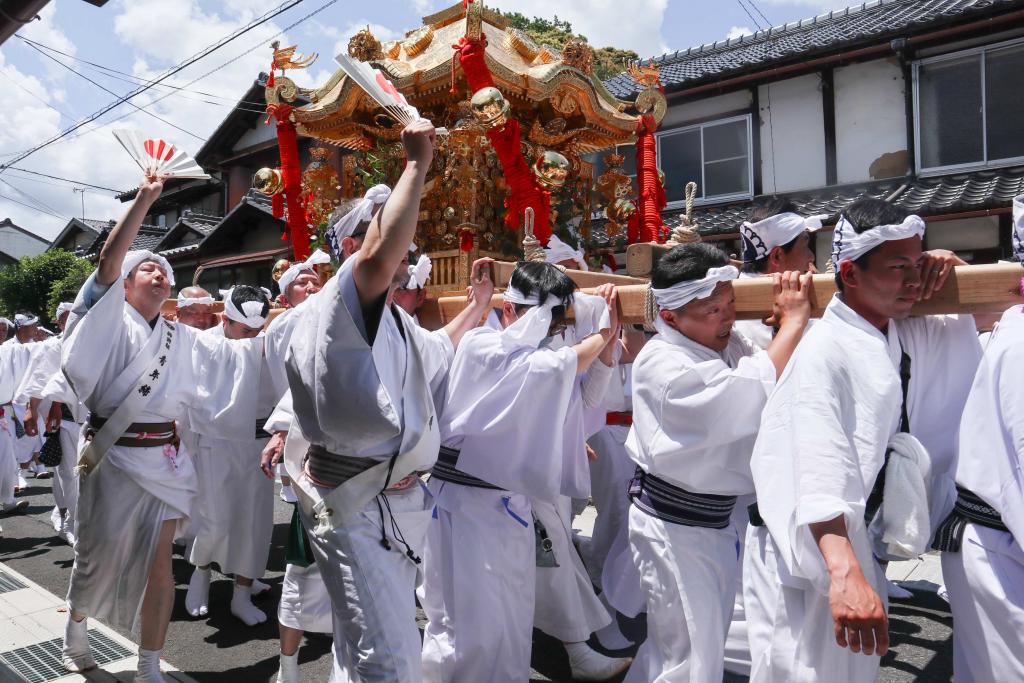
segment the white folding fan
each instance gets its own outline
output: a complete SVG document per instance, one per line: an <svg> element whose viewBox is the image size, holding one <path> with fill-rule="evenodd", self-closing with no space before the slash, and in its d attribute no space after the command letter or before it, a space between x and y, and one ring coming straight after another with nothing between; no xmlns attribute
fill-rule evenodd
<svg viewBox="0 0 1024 683"><path fill-rule="evenodd" d="M210 177L187 152L177 148L168 141L158 138L146 138L136 130L120 129L112 132L117 139L145 173L156 176L192 179L209 179Z"/></svg>
<svg viewBox="0 0 1024 683"><path fill-rule="evenodd" d="M404 127L422 118L416 108L408 103L406 99L383 73L364 62L357 61L343 52L335 58L348 77L382 107L399 123ZM446 129L439 128L434 131L438 134L446 134Z"/></svg>

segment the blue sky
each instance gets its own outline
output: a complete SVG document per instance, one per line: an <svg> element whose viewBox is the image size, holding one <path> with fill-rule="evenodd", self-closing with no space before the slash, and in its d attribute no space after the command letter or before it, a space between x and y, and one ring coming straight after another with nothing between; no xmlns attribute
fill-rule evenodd
<svg viewBox="0 0 1024 683"><path fill-rule="evenodd" d="M380 39L394 38L421 24L422 15L451 5L453 0L341 0L313 17L288 28L325 4L327 0L306 0L167 81L180 87L218 67L182 92L157 87L131 101L165 121L140 112L125 103L73 134L17 164L20 168L124 190L138 182L136 167L109 132L116 127L136 128L150 136L161 136L194 153L270 60L269 40L282 31L281 42L299 45L299 52L321 54L315 65L295 78L304 86L322 84L334 70L333 56L343 49L352 33L369 24ZM43 11L40 19L20 30L19 35L82 59L129 74L121 77L59 55L52 55L112 92L122 95L136 87L132 79L155 77L279 4L282 0L111 0L101 9L79 0L53 0ZM737 0L493 0L487 5L549 18L556 13L597 46L611 45L633 49L645 57L711 42L754 30L757 26ZM15 36L0 47L0 88L4 89L5 106L0 109L0 162L48 138L116 99L113 95L40 54ZM124 208L109 192L87 189L83 195L70 184L10 170L0 176L0 216L51 239L72 215L81 217L83 197L86 218L116 218ZM761 25L777 25L845 6L844 2L825 0L759 0L756 5L767 21L743 0Z"/></svg>

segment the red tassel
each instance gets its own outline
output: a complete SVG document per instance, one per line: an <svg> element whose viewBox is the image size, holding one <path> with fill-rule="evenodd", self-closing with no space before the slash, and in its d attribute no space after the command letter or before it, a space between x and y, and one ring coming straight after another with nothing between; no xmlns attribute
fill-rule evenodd
<svg viewBox="0 0 1024 683"><path fill-rule="evenodd" d="M472 230L465 229L460 232L460 251L468 253L472 251L474 244L474 236Z"/></svg>
<svg viewBox="0 0 1024 683"><path fill-rule="evenodd" d="M284 196L280 193L272 196L271 200L272 214L275 218L284 218Z"/></svg>
<svg viewBox="0 0 1024 683"><path fill-rule="evenodd" d="M275 74L274 76L275 65L273 61L269 70L269 74L266 87L270 88L274 87L275 83Z"/></svg>
<svg viewBox="0 0 1024 683"><path fill-rule="evenodd" d="M617 264L613 254L605 253L605 261L609 268L613 273L617 271Z"/></svg>

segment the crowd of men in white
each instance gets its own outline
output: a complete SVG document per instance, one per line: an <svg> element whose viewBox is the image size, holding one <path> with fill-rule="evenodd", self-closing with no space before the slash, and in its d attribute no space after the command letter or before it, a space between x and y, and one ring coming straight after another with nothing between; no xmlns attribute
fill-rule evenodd
<svg viewBox="0 0 1024 683"><path fill-rule="evenodd" d="M323 251L289 267L278 281L287 310L269 323L270 293L243 284L223 293L223 319L211 313L212 296L195 287L180 290L175 321L160 315L175 275L161 255L128 250L163 181L148 177L103 247L97 268L74 300L56 309L61 334L38 341L38 320L26 313L1 324L13 336L0 346L0 502L6 515L27 505L14 497L29 475L54 477L54 529L75 548L62 661L71 672L95 668L85 633L90 616L138 633L138 681L163 681L159 663L173 604L172 543L185 543L192 574L185 605L192 618L207 615L212 564L235 581L230 613L250 626L267 620L251 597L270 588L262 582L271 543L275 468L294 507L279 613L281 682L299 681L297 653L305 631L333 632L333 681L515 682L528 680L534 626L563 642L576 680L607 680L628 668L627 681L721 682L725 669L762 681L874 681L889 643L885 562L939 549L953 617L956 681L1024 681L1024 385L1012 379L1024 346L1022 306L1008 309L989 338L979 338L972 316L909 316L915 303L940 289L959 260L952 252L922 251L924 221L878 199L847 206L834 230L832 261L839 291L819 320L810 320L811 233L822 225L779 200L762 203L743 227L744 273L708 243L676 246L658 261L652 276L655 335L619 324L615 287L584 295L557 264L586 268L582 255L554 239L546 262L519 263L497 309L486 258L474 263L466 309L442 329L428 332L415 319L431 266L412 246L435 135L430 123L418 120L401 133L408 163L393 190L381 185L335 212L328 237L341 269L322 286L314 267L331 259ZM775 313L765 321L736 321L732 281L738 277L772 277ZM647 635L634 659L603 656L586 645L593 634L612 649L628 646L612 617L646 612ZM572 517L589 497L599 511L585 565L572 540ZM1024 202L1014 202L1014 249L1024 258ZM417 597L428 619L422 639L415 621Z"/></svg>

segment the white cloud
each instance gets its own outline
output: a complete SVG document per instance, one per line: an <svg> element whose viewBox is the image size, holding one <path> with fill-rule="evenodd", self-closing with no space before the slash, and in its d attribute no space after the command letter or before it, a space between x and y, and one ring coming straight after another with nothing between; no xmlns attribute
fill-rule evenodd
<svg viewBox="0 0 1024 683"><path fill-rule="evenodd" d="M77 51L74 44L63 31L56 27L54 20L57 6L53 3L49 3L40 10L38 15L41 19L32 21L19 30L19 34L41 44L71 55L75 55ZM48 78L52 81L62 80L69 73L63 67L42 55L36 54L46 71ZM59 55L51 55L67 63L68 59Z"/></svg>
<svg viewBox="0 0 1024 683"><path fill-rule="evenodd" d="M516 11L528 17L550 17L555 14L562 20L569 21L575 32L585 35L592 46L597 47L611 46L634 50L642 57L656 56L669 51L663 35L663 22L668 0L631 0L627 2L620 0L567 0L554 4L549 0L493 0L489 5L505 11Z"/></svg>
<svg viewBox="0 0 1024 683"><path fill-rule="evenodd" d="M726 38L730 40L746 35L751 35L755 32L748 27L732 26L727 33Z"/></svg>
<svg viewBox="0 0 1024 683"><path fill-rule="evenodd" d="M421 16L425 16L433 13L436 3L432 0L410 0L410 3L417 14Z"/></svg>

